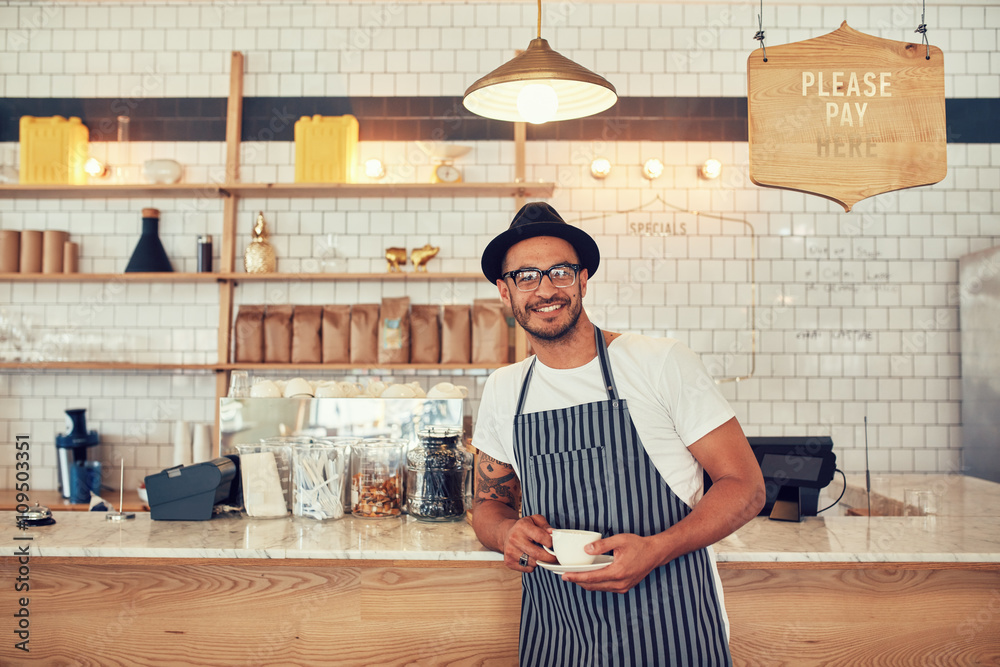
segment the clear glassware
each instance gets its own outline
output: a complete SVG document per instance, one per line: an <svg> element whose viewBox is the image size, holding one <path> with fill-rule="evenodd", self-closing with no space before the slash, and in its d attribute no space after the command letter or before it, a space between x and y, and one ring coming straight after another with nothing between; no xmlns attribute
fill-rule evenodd
<svg viewBox="0 0 1000 667"><path fill-rule="evenodd" d="M291 459L293 446L301 442L308 443L308 439L303 440L294 438L275 437L262 439L258 444L236 444L235 448L240 457L241 478L243 491L244 509L249 516L257 518L273 518L287 516L292 506Z"/></svg>
<svg viewBox="0 0 1000 667"><path fill-rule="evenodd" d="M248 398L250 395L250 383L248 371L242 370L235 370L231 372L230 383L228 394L228 398Z"/></svg>
<svg viewBox="0 0 1000 667"><path fill-rule="evenodd" d="M350 469L350 452L354 439L330 439L316 438L313 442L296 444L293 448L293 500L292 515L298 517L307 517L321 521L339 519L345 515L345 499L344 495L345 481Z"/></svg>
<svg viewBox="0 0 1000 667"><path fill-rule="evenodd" d="M404 454L407 444L407 440L388 438L373 438L359 441L351 450L351 507L353 515L360 518L377 519L401 516L403 509L403 475L405 471L405 461Z"/></svg>
<svg viewBox="0 0 1000 667"><path fill-rule="evenodd" d="M130 117L122 115L117 117L117 157L115 165L115 178L118 183L125 183L129 182L130 168Z"/></svg>
<svg viewBox="0 0 1000 667"><path fill-rule="evenodd" d="M337 271L339 254L337 249L338 241L337 235L331 233L326 235L325 239L318 244L320 267L321 272L332 273Z"/></svg>
<svg viewBox="0 0 1000 667"><path fill-rule="evenodd" d="M471 468L471 456L461 445L462 427L432 426L419 430L418 435L418 444L407 453L407 512L420 521L437 522L457 521L464 517L466 506L466 474Z"/></svg>

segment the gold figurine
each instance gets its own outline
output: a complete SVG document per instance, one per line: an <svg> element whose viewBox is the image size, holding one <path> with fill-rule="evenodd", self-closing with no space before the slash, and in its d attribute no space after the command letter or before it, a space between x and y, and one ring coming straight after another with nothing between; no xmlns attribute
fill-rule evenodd
<svg viewBox="0 0 1000 667"><path fill-rule="evenodd" d="M435 247L425 243L423 247L414 249L411 254L411 260L417 272L427 272L426 263L432 258L438 254L440 247Z"/></svg>
<svg viewBox="0 0 1000 667"><path fill-rule="evenodd" d="M253 228L252 242L247 246L244 257L244 266L247 273L270 273L276 271L276 254L274 248L267 240L268 234L267 227L263 212L259 212Z"/></svg>
<svg viewBox="0 0 1000 667"><path fill-rule="evenodd" d="M401 265L407 264L407 254L405 248L391 247L386 249L385 255L387 262L387 273L402 272Z"/></svg>

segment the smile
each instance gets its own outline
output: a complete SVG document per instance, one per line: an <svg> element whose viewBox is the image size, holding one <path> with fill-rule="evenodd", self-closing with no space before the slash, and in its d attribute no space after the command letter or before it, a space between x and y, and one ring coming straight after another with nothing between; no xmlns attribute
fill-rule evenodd
<svg viewBox="0 0 1000 667"><path fill-rule="evenodd" d="M537 312L543 313L547 313L552 312L559 309L563 307L563 304L552 304L549 305L533 309Z"/></svg>

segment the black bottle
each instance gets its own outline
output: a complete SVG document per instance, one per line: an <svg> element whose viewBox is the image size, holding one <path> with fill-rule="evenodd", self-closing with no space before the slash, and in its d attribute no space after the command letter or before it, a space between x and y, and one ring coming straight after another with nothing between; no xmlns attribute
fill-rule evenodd
<svg viewBox="0 0 1000 667"><path fill-rule="evenodd" d="M197 272L201 273L205 272L212 273L212 268L213 253L212 246L212 238L210 235L198 236Z"/></svg>
<svg viewBox="0 0 1000 667"><path fill-rule="evenodd" d="M158 236L159 210L154 208L143 208L142 213L142 220L143 226L142 233L124 272L172 272L173 268Z"/></svg>

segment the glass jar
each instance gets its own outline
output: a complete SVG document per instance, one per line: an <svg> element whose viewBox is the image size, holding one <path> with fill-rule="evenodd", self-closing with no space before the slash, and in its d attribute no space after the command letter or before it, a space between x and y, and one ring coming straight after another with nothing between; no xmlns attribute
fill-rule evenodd
<svg viewBox="0 0 1000 667"><path fill-rule="evenodd" d="M351 509L354 516L362 518L379 518L400 517L403 507L403 491L404 453L408 441L400 439L375 438L358 441L351 449Z"/></svg>
<svg viewBox="0 0 1000 667"><path fill-rule="evenodd" d="M350 446L356 441L352 439L315 438L311 443L297 443L293 448L292 461L293 502L292 515L298 517L307 517L321 521L342 518L345 512L344 492L345 480L349 470Z"/></svg>
<svg viewBox="0 0 1000 667"><path fill-rule="evenodd" d="M466 507L466 477L472 466L471 455L461 447L462 428L458 427L432 426L420 430L418 434L419 444L410 450L407 456L407 511L415 518L422 521L440 522L460 520L464 515Z"/></svg>
<svg viewBox="0 0 1000 667"><path fill-rule="evenodd" d="M252 517L272 517L287 516L292 504L291 463L293 445L305 440L297 438L276 437L263 439L257 444L236 444L235 448L240 458L240 470L245 513Z"/></svg>

